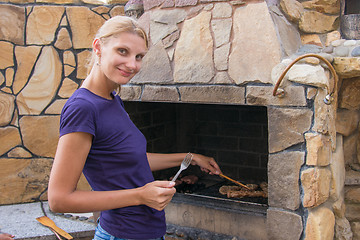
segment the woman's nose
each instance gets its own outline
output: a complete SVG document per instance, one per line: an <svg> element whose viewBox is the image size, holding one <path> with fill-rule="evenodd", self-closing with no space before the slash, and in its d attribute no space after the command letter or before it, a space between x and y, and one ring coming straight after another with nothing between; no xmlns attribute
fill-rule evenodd
<svg viewBox="0 0 360 240"><path fill-rule="evenodd" d="M136 60L135 58L130 58L127 62L126 66L130 69L134 71L138 70L139 66L141 66Z"/></svg>

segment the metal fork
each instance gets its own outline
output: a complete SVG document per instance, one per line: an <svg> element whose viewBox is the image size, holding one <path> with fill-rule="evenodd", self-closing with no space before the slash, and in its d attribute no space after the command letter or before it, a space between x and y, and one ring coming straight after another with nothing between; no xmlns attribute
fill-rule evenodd
<svg viewBox="0 0 360 240"><path fill-rule="evenodd" d="M190 164L192 160L193 156L190 152L186 155L186 156L182 162L179 170L171 181L174 182L175 182L181 172L187 168Z"/></svg>

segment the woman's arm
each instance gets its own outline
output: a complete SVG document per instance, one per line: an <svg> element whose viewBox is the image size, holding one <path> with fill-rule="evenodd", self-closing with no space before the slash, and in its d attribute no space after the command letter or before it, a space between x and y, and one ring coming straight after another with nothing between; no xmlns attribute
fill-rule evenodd
<svg viewBox="0 0 360 240"><path fill-rule="evenodd" d="M79 132L66 134L60 137L50 176L48 192L48 197L50 208L55 212L89 212L100 211L129 206L145 204L158 210L163 209L170 201L175 191L173 183L166 181L156 181L135 189L111 191L84 191L76 190L76 186L81 174L92 143L92 135L87 133Z"/></svg>
<svg viewBox="0 0 360 240"><path fill-rule="evenodd" d="M187 154L188 153L177 153L167 154L151 153L147 153L148 160L152 171L155 171L169 168L179 166ZM196 154L192 153L193 155L193 159L191 163L193 165L198 165L201 169L203 171L207 172L211 174L217 174L221 173L221 171L218 165L214 159L215 158L205 156L200 154Z"/></svg>

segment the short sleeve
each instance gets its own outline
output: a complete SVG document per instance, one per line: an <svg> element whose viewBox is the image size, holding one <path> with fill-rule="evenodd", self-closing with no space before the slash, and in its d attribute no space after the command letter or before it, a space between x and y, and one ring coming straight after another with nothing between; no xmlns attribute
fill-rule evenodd
<svg viewBox="0 0 360 240"><path fill-rule="evenodd" d="M75 132L84 132L89 133L95 136L95 128L96 130L95 120L96 116L93 105L83 99L77 99L69 103L67 102L64 107L61 114L60 123L60 136L70 133Z"/></svg>

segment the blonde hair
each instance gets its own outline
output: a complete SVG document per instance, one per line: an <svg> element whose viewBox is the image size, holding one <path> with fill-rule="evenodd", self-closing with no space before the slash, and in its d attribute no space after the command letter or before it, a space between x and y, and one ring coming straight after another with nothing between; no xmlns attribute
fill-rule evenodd
<svg viewBox="0 0 360 240"><path fill-rule="evenodd" d="M146 48L148 48L148 39L144 29L136 22L133 18L125 16L114 16L106 21L99 29L96 35L95 34L95 39L105 40L109 38L125 32L128 33L132 33L137 35L145 40ZM92 68L96 61L96 57L97 57L94 51L92 51L91 57L88 64L87 70L87 74L89 74ZM120 89L118 89L117 93L118 93Z"/></svg>

